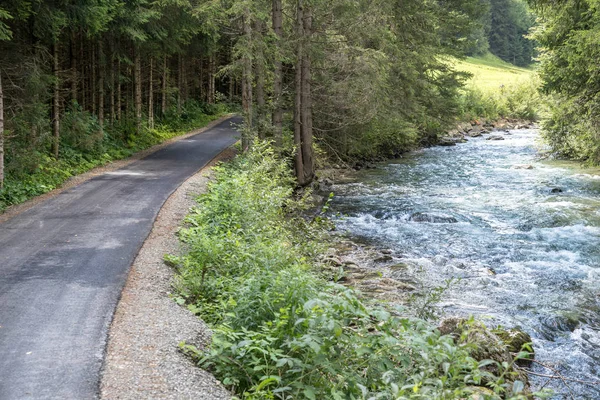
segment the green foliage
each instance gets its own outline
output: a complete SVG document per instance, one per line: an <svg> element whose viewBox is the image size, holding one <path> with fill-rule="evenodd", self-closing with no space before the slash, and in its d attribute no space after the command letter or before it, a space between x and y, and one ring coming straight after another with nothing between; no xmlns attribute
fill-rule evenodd
<svg viewBox="0 0 600 400"><path fill-rule="evenodd" d="M181 257L169 257L170 263L177 264L180 273L178 279L179 298L187 301L188 307L212 325L213 336L210 349L203 351L182 342L181 348L196 359L200 366L210 369L224 384L245 399L346 399L375 398L452 399L466 397L485 379L493 383L495 392L490 398L499 399L511 390L505 376L495 379L481 367L487 365L472 358L469 344L456 345L450 336L442 336L423 320L403 318L383 308L366 304L350 289L324 280L312 262L326 241L322 229L301 217L304 203L293 199L293 179L285 160L278 159L266 145L256 144L252 150L231 163L217 168L215 179L187 219L188 226L180 232L190 252ZM523 388L517 385L515 395Z"/></svg>
<svg viewBox="0 0 600 400"><path fill-rule="evenodd" d="M31 198L48 192L58 187L71 177L112 161L128 157L139 151L203 126L225 114L228 109L223 105L205 106L195 102L185 104L182 118L174 117L173 112L153 129L146 129L138 136L132 134L135 130L135 121L123 120L114 126L101 129L95 116L85 111L73 110L66 113L61 124L61 156L58 160L42 152L24 152L23 147L31 145L31 122L26 119L15 119L10 123L15 132L23 131L23 135L28 139L21 142L13 139L7 143L7 174L4 187L0 192L0 213L8 206L21 203ZM49 136L40 136L36 140L49 144ZM42 118L40 127L46 128Z"/></svg>
<svg viewBox="0 0 600 400"><path fill-rule="evenodd" d="M556 154L596 164L600 164L600 132L598 128L600 117L600 82L598 78L600 67L597 62L600 56L600 3L596 0L553 2L542 0L530 1L540 15L543 23L534 36L540 42L543 51L541 55L542 65L540 73L543 83L542 90L553 97L548 119L543 122L543 133Z"/></svg>
<svg viewBox="0 0 600 400"><path fill-rule="evenodd" d="M481 0L481 7L484 11L480 18L481 28L472 33L473 46L468 50L469 55L478 56L484 55L488 51L505 61L518 66L527 66L531 64L535 55L535 42L528 37L529 32L535 23L535 17L528 7L526 1L522 0Z"/></svg>
<svg viewBox="0 0 600 400"><path fill-rule="evenodd" d="M525 83L503 87L493 90L483 90L475 86L468 87L464 90L461 107L463 120L469 120L483 118L492 120L500 118L512 118L533 121L538 120L540 116L540 112L544 109L544 101L538 90L539 81L535 79Z"/></svg>

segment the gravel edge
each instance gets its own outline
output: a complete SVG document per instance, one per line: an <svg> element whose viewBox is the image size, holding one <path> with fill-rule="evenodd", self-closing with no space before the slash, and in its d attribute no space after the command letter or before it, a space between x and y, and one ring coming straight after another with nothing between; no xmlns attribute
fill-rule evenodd
<svg viewBox="0 0 600 400"><path fill-rule="evenodd" d="M159 213L152 230L132 265L109 331L108 343L100 383L100 399L192 399L221 400L230 399L231 395L211 374L197 367L186 357L178 351L178 344L185 340L201 347L210 342L210 331L204 323L186 309L176 304L170 297L175 272L162 261L165 254L178 254L182 251L176 233L190 209L195 203L195 197L206 190L211 174L211 168L216 162L233 157L234 151L230 148L222 153L203 169L187 180L169 197Z"/></svg>

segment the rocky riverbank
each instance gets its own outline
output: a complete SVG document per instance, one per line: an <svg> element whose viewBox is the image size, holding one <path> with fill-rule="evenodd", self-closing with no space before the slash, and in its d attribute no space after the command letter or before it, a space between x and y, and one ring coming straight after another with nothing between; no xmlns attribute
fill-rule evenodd
<svg viewBox="0 0 600 400"><path fill-rule="evenodd" d="M437 144L440 146L454 146L461 143L466 143L468 139L488 135L486 140L505 140L503 135L510 134L510 130L517 129L537 129L536 123L532 121L509 119L501 119L495 121L479 120L475 120L458 124L456 128L447 131L446 135L442 136Z"/></svg>

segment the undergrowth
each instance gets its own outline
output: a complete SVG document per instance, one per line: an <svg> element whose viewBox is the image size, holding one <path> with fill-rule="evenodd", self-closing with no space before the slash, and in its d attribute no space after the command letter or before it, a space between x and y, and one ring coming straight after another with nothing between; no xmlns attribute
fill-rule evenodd
<svg viewBox="0 0 600 400"><path fill-rule="evenodd" d="M7 174L4 184L4 188L0 190L0 213L8 206L21 203L31 198L48 192L60 186L70 178L111 161L126 158L140 151L203 126L229 112L225 105L206 105L194 102L188 102L179 115L173 109L152 128L145 127L139 135L135 133L135 124L133 120L125 118L111 126L107 121L104 130L100 128L97 118L88 112L75 109L66 113L61 123L61 133L60 154L58 160L47 152L26 150L30 143L20 143L16 138L8 141L6 159ZM40 134L38 140L46 143L49 149L51 141L49 134Z"/></svg>
<svg viewBox="0 0 600 400"><path fill-rule="evenodd" d="M177 283L178 301L185 304L212 327L212 345L204 351L182 342L181 348L193 357L200 366L211 371L227 387L243 399L446 399L468 398L485 381L492 389L487 399L524 398L520 393L523 384L510 385L506 365L500 377L492 376L484 367L493 361L477 361L471 355L472 345L455 343L451 337L443 336L426 321L403 317L395 310L364 302L354 290L325 280L314 259L328 245L322 218L307 220L302 212L306 202L294 198L294 181L287 163L277 158L267 146L257 145L253 150L229 163L216 168L216 177L187 219L187 226L179 234L189 250L183 257L167 257L179 270Z"/></svg>

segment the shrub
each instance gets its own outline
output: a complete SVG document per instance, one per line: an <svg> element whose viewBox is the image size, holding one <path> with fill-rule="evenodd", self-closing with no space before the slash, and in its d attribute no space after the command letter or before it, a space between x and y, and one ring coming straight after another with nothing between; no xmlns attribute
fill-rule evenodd
<svg viewBox="0 0 600 400"><path fill-rule="evenodd" d="M501 393L510 392L504 377L496 378L481 368L487 364L471 358L469 345L456 345L450 336L442 336L425 321L399 317L397 312L366 303L352 290L325 280L313 261L315 256L323 250L327 238L321 228L301 217L305 204L294 200L293 180L286 160L279 160L265 144L257 144L252 150L231 163L217 168L215 179L187 219L188 226L180 232L189 250L184 256L168 258L180 268L177 283L179 299L187 302L189 308L211 324L213 329L212 344L208 350L202 351L193 346L182 344L182 348L196 359L199 365L210 370L228 387L246 399L342 399L381 398L452 399L468 396L473 390L470 385L481 384L484 378L494 384L495 398L499 399Z"/></svg>

